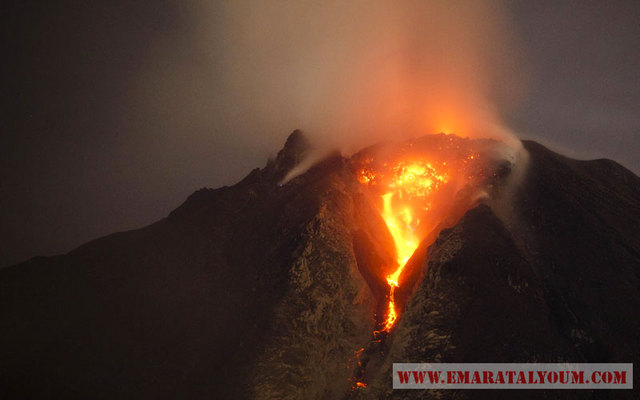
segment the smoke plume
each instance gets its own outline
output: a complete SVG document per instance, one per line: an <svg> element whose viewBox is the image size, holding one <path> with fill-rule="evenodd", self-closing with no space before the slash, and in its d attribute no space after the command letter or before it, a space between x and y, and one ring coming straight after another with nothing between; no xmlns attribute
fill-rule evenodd
<svg viewBox="0 0 640 400"><path fill-rule="evenodd" d="M187 7L192 38L180 55L166 54L168 71L149 79L151 90L158 92L158 82L165 80L167 87L158 101L166 103L159 108L171 108L172 116L163 116L164 123L175 123L181 132L205 132L213 137L217 152L249 158L262 153L274 153L293 129L302 129L318 149L325 150L339 149L346 154L376 142L438 132L455 133L461 136L512 138L508 130L501 122L500 113L520 97L523 85L522 68L508 14L501 2L487 1L259 1L235 0L223 3L196 2ZM145 103L150 97L148 90L141 97Z"/></svg>

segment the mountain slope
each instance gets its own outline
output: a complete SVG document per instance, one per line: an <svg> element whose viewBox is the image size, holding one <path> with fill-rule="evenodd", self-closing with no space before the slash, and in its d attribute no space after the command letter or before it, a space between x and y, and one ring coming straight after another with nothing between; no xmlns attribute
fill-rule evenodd
<svg viewBox="0 0 640 400"><path fill-rule="evenodd" d="M637 362L640 358L640 236L637 227L640 220L640 178L610 160L576 161L559 155L534 142L523 142L530 158L526 174L505 198L494 200L469 211L454 228L442 231L437 241L430 247L422 278L392 339L393 345L386 362L373 377L369 395L407 398L405 393L394 393L387 388L392 361L418 362ZM520 398L588 398L602 396L614 398L634 398L632 391L518 391ZM512 398L512 391L462 390L431 393L441 398ZM422 391L409 391L409 398L422 398Z"/></svg>
<svg viewBox="0 0 640 400"><path fill-rule="evenodd" d="M3 398L318 398L405 396L390 391L389 365L395 361L577 361L626 362L639 360L640 258L640 178L609 160L577 161L560 156L533 142L523 142L531 158L526 174L513 185L496 183L497 195L483 199L463 217L417 257L416 290L405 294L409 301L398 325L375 354L365 354L364 376L370 386L356 392L348 391L355 368L354 352L369 343L384 290L380 269L392 259L392 240L369 195L356 180L349 160L334 154L285 185L278 183L306 154L309 144L296 130L276 158L232 187L199 190L166 218L143 229L111 235L82 246L66 255L34 259L0 271L0 393ZM443 396L465 396L464 392L446 392Z"/></svg>

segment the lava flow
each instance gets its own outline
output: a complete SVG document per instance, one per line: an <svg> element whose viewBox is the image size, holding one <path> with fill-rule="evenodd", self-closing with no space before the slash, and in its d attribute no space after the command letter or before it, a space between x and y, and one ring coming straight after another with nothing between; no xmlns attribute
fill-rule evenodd
<svg viewBox="0 0 640 400"><path fill-rule="evenodd" d="M352 160L353 170L357 180L372 194L380 215L389 232L389 238L380 242L388 244L391 257L376 272L376 278L386 281L387 289L384 304L380 304L381 313L376 316L377 325L373 332L373 338L368 345L355 352L353 360L358 363L351 379L353 392L365 386L365 370L371 356L383 348L386 338L398 321L403 304L398 303L407 300L406 293L398 291L401 286L415 283L418 264L411 260L418 249L428 238L435 239L439 230L467 208L470 195L484 176L480 154L484 146L491 146L491 142L472 141L453 135L430 135L404 142L387 143L367 149L353 156Z"/></svg>
<svg viewBox="0 0 640 400"><path fill-rule="evenodd" d="M361 183L371 185L379 185L377 190L385 190L381 196L382 204L381 215L387 226L394 241L397 255L396 265L393 272L386 277L389 288L387 314L382 328L375 333L389 332L397 320L398 315L395 302L395 290L400 286L400 277L408 261L418 247L425 233L426 220L429 216L429 212L432 206L431 200L432 194L449 181L449 175L445 172L446 162L437 164L421 160L399 161L389 168L388 164L383 165L390 172L374 171L369 167L365 167L360 171L358 179Z"/></svg>

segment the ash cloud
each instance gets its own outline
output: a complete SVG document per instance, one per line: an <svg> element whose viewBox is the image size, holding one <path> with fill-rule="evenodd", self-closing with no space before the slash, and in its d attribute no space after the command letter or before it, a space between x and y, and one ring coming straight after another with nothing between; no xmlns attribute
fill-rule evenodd
<svg viewBox="0 0 640 400"><path fill-rule="evenodd" d="M501 121L500 114L521 97L525 80L513 29L502 3L493 1L454 2L448 1L329 1L325 2L253 1L240 0L221 4L192 3L187 13L195 20L190 51L199 55L200 64L183 68L180 61L174 61L166 82L172 95L161 102L175 102L173 119L183 126L215 127L213 134L218 145L251 154L274 152L280 147L286 134L296 128L302 129L320 151L339 149L347 154L378 141L408 137L429 133L450 132L463 136L513 138ZM179 109L197 102L197 111L188 108L181 116ZM142 91L145 102L150 97Z"/></svg>

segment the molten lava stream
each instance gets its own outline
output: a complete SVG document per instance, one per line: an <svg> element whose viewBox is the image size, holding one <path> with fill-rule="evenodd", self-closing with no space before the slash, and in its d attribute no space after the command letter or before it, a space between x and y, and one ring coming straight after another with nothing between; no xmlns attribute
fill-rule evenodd
<svg viewBox="0 0 640 400"><path fill-rule="evenodd" d="M391 272L385 277L388 287L386 314L383 320L379 322L379 330L374 330L372 340L366 350L362 348L355 353L358 369L353 379L352 391L366 386L364 379L365 362L361 362L361 354L371 352L377 348L374 343L381 343L393 328L399 317L398 305L396 301L396 294L403 281L402 277L408 262L428 233L437 227L446 213L453 198L453 189L461 182L460 178L471 179L467 169L468 161L477 161L477 156L474 152L462 158L457 152L459 148L452 138L447 138L448 148L442 149L442 154L434 156L440 161L433 160L427 155L414 152L400 154L395 160L376 160L372 157L359 158L356 176L359 182L367 187L375 196L379 196L379 212L389 232L396 250L396 259ZM448 153L452 149L456 149L455 154ZM453 155L448 158L442 156L446 154Z"/></svg>
<svg viewBox="0 0 640 400"><path fill-rule="evenodd" d="M388 306L386 319L382 328L374 333L389 332L395 323L398 317L395 306L395 291L399 286L399 279L408 261L419 245L419 240L412 228L413 214L410 208L406 207L395 211L392 202L394 193L390 192L382 196L383 202L383 207L382 216L394 240L397 254L397 264L394 272L386 277L387 284L389 285ZM396 217L399 213L400 218Z"/></svg>
<svg viewBox="0 0 640 400"><path fill-rule="evenodd" d="M373 333L390 332L398 317L395 300L395 292L400 284L400 278L407 263L420 244L425 230L424 221L429 215L434 192L449 181L448 174L440 172L430 163L421 160L407 163L401 161L392 167L393 174L380 174L386 177L383 186L387 187L389 191L382 195L382 206L381 215L393 239L397 254L397 258L394 272L385 277L389 288L387 314L382 328ZM360 174L360 181L365 184L376 183L378 176L372 170L364 169ZM443 161L442 168L447 165Z"/></svg>

